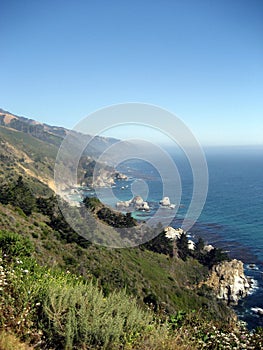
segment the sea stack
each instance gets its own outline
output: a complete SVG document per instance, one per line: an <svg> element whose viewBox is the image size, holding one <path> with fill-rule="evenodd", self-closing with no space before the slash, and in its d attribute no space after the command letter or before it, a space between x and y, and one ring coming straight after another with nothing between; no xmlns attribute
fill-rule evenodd
<svg viewBox="0 0 263 350"><path fill-rule="evenodd" d="M169 197L162 197L164 198L160 201L160 205L164 206L168 206L167 207L171 205Z"/></svg>

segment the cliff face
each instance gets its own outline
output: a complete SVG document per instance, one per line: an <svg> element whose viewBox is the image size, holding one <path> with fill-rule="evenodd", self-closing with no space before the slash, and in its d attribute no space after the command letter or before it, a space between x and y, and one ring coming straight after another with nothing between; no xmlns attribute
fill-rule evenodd
<svg viewBox="0 0 263 350"><path fill-rule="evenodd" d="M206 284L211 287L215 291L218 298L225 300L229 304L237 304L239 299L247 296L250 288L250 284L244 273L243 263L240 261L235 259L230 261L225 261L213 267L211 274Z"/></svg>

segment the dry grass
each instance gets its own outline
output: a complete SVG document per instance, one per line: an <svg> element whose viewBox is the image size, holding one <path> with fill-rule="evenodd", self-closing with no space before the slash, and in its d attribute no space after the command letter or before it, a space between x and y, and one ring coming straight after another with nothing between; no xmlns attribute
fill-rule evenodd
<svg viewBox="0 0 263 350"><path fill-rule="evenodd" d="M3 330L0 334L0 350L32 350L34 349L25 343L20 342L20 341L16 336L11 333L8 333L4 331Z"/></svg>
<svg viewBox="0 0 263 350"><path fill-rule="evenodd" d="M132 347L133 350L195 350L197 349L196 345L193 341L189 340L189 335L185 329L180 329L176 330L173 334L168 332L166 327L157 327L149 334L144 334L137 344Z"/></svg>

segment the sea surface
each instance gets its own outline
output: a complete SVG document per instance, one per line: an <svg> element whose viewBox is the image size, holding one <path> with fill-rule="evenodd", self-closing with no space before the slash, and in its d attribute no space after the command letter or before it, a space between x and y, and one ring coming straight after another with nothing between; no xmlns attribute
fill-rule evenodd
<svg viewBox="0 0 263 350"><path fill-rule="evenodd" d="M205 152L209 175L209 184L207 198L201 214L195 224L190 230L191 236L195 238L200 236L208 243L228 251L231 257L242 260L245 265L245 273L253 279L253 288L250 295L241 301L235 309L240 319L246 321L249 329L263 325L263 317L258 316L252 309L256 307L263 308L263 163L263 147L235 147L207 148ZM132 159L119 165L119 170L128 176L128 181L118 181L112 190L113 196L101 188L100 196L104 199L104 203L114 207L117 200L129 200L135 195L141 195L150 205L150 212L137 212L133 214L138 220L146 220L156 215L171 217L171 226L180 227L189 207L193 192L193 178L191 166L185 154L177 150L167 149L177 167L180 179L168 168L156 169L148 161ZM176 210L164 209L157 215L159 203L163 196L169 196L168 190L174 186L180 187L181 182L181 197L174 197L174 193L179 194L179 190L172 191L171 202L177 205ZM169 183L164 192L164 182Z"/></svg>

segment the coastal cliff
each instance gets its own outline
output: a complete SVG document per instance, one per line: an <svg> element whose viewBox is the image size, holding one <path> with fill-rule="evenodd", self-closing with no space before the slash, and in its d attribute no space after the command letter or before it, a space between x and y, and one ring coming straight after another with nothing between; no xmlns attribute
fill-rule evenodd
<svg viewBox="0 0 263 350"><path fill-rule="evenodd" d="M127 176L119 172L118 172L113 168L108 167L104 168L102 166L102 168L98 170L96 175L97 176L93 177L92 187L96 188L97 187L110 187L113 185L115 185L115 181L122 180L124 181L127 180Z"/></svg>
<svg viewBox="0 0 263 350"><path fill-rule="evenodd" d="M209 286L214 290L218 299L224 300L229 304L238 304L239 299L243 298L247 296L251 285L248 279L245 275L242 261L234 259L235 260L221 262L221 263L212 267L211 273L209 278L206 283Z"/></svg>

